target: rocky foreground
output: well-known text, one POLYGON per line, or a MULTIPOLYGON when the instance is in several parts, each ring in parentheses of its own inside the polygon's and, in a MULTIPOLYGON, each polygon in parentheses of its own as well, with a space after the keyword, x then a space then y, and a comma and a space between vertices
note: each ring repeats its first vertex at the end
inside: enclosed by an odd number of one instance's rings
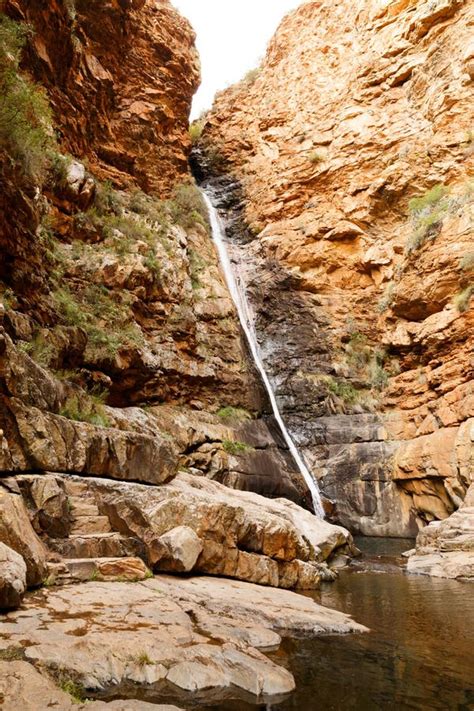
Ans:
POLYGON ((23 660, 0 664, 0 697, 6 710, 16 708, 21 699, 24 709, 48 708, 53 703, 68 710, 71 700, 52 683, 51 678, 64 688, 68 680, 73 680, 76 689, 93 692, 110 687, 131 683, 156 689, 156 695, 170 690, 186 699, 185 692, 193 692, 193 698, 201 692, 232 687, 260 698, 268 698, 286 694, 295 689, 292 674, 269 659, 263 652, 278 649, 283 636, 291 636, 363 632, 365 628, 352 621, 347 615, 317 605, 311 598, 284 591, 229 580, 204 577, 180 579, 159 575, 145 582, 127 583, 92 582, 51 591, 42 591, 28 596, 21 610, 7 614, 0 630, 0 657, 23 660), (40 676, 31 665, 42 671, 40 676))

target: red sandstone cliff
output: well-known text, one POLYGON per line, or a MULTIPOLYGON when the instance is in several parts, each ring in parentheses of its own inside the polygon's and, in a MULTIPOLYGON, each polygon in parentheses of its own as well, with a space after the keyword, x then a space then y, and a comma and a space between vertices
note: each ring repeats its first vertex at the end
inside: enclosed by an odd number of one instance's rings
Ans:
POLYGON ((448 516, 462 500, 474 473, 473 324, 474 215, 473 160, 474 78, 473 3, 460 0, 378 2, 307 2, 283 20, 256 75, 219 94, 206 120, 200 145, 212 173, 227 172, 239 180, 244 198, 244 216, 254 238, 245 246, 235 246, 257 313, 257 327, 288 421, 326 495, 335 502, 335 519, 365 533, 409 534, 428 521, 448 516))

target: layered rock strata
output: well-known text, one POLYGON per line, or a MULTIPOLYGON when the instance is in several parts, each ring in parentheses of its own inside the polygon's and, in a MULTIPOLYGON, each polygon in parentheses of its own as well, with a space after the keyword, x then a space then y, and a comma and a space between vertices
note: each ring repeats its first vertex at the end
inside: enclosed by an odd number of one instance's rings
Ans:
POLYGON ((307 2, 283 20, 260 67, 249 78, 219 94, 206 119, 195 157, 202 178, 212 179, 217 198, 228 217, 233 256, 253 307, 262 351, 291 431, 327 498, 333 502, 333 519, 363 534, 402 536, 413 535, 427 523, 448 517, 462 503, 473 476, 472 281, 473 277, 472 108, 473 92, 472 3, 460 0, 388 2, 370 1, 361 6, 353 2, 307 2))

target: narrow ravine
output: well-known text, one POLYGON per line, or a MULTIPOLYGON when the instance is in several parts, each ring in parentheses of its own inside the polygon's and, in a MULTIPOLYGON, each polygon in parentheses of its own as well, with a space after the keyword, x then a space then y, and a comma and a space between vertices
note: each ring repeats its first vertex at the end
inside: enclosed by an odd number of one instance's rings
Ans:
POLYGON ((236 307, 237 313, 254 361, 262 380, 270 401, 273 413, 286 443, 293 458, 311 493, 315 515, 324 519, 324 511, 318 486, 305 463, 290 434, 281 415, 276 397, 261 357, 259 347, 245 293, 235 278, 225 242, 224 231, 220 218, 208 195, 203 190, 203 196, 209 211, 213 240, 217 248, 222 268, 229 291, 236 307))

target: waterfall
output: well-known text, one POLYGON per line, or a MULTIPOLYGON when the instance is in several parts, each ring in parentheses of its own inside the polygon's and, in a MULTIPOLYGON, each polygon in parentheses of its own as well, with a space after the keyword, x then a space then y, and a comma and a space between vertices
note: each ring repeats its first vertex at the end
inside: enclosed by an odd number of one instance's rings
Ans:
POLYGON ((218 214, 207 194, 203 190, 202 194, 209 212, 213 240, 217 248, 221 265, 230 294, 237 310, 240 322, 248 343, 252 356, 268 395, 274 416, 277 422, 292 456, 311 493, 315 514, 320 518, 324 518, 324 514, 319 489, 287 429, 280 412, 275 394, 260 355, 258 342, 254 330, 253 323, 244 289, 240 288, 233 273, 224 238, 224 229, 218 214))

